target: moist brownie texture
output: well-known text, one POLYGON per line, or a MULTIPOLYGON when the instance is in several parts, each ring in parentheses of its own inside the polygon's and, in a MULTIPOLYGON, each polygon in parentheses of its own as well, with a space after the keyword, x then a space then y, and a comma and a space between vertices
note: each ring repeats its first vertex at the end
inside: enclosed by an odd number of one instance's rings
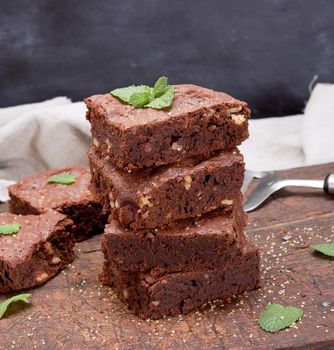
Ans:
POLYGON ((91 191, 99 197, 106 212, 112 212, 112 216, 118 219, 122 226, 134 229, 154 228, 162 226, 172 221, 198 216, 218 208, 232 209, 233 203, 239 195, 244 176, 244 167, 243 158, 237 149, 230 152, 223 151, 206 160, 194 159, 189 159, 180 163, 135 173, 129 173, 119 170, 106 161, 99 158, 95 150, 90 148, 89 155, 92 179, 91 191))
POLYGON ((248 120, 250 111, 246 103, 238 100, 226 94, 194 85, 174 85, 175 96, 172 105, 168 110, 158 110, 147 108, 136 108, 122 103, 110 94, 97 95, 84 99, 88 109, 87 118, 91 124, 91 129, 93 137, 93 146, 100 157, 112 162, 118 168, 128 170, 140 169, 178 162, 184 159, 206 154, 219 150, 232 150, 248 137, 248 120))
POLYGON ((241 202, 234 210, 223 214, 219 211, 212 212, 201 218, 184 220, 180 222, 173 222, 166 228, 134 231, 122 228, 117 220, 113 220, 105 229, 104 238, 102 248, 105 258, 119 269, 126 271, 139 271, 144 272, 150 270, 159 274, 172 272, 216 269, 223 268, 227 262, 231 263, 239 258, 243 249, 245 238, 243 232, 245 220, 241 202))
POLYGON ((193 309, 200 306, 209 301, 219 299, 223 299, 239 294, 257 287, 259 282, 259 254, 258 249, 248 244, 237 262, 227 263, 225 268, 215 270, 183 272, 167 274, 160 276, 151 275, 150 273, 141 273, 125 272, 112 265, 106 265, 104 271, 103 282, 113 283, 119 298, 128 305, 129 309, 133 310, 135 314, 142 318, 158 319, 166 315, 186 314, 193 309))
POLYGON ((34 287, 42 284, 53 277, 67 265, 73 261, 74 257, 73 246, 74 248, 74 240, 73 233, 69 232, 72 225, 72 221, 64 215, 51 210, 41 215, 32 215, 24 216, 7 213, 0 213, 0 225, 15 223, 20 224, 20 229, 17 234, 9 235, 4 235, 0 234, 0 293, 15 291, 34 287))
POLYGON ((91 178, 88 167, 80 166, 54 170, 27 177, 15 184, 9 187, 9 193, 10 197, 9 206, 12 213, 25 215, 32 214, 40 214, 45 212, 50 209, 54 209, 66 215, 73 220, 72 230, 77 241, 83 240, 94 234, 103 232, 104 226, 107 220, 107 216, 103 212, 101 204, 94 197, 88 188, 91 178), (76 177, 75 183, 68 185, 53 183, 48 183, 48 177, 64 172, 69 173, 76 177))

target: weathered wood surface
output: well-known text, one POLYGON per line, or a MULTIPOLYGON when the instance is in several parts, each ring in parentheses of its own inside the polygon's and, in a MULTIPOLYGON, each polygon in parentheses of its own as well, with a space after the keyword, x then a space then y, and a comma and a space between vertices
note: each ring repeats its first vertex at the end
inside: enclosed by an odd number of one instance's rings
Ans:
MULTIPOLYGON (((262 252, 262 277, 261 288, 246 295, 224 303, 218 302, 185 316, 164 319, 157 321, 143 321, 132 315, 116 298, 112 291, 99 283, 98 278, 102 260, 100 249, 100 236, 78 244, 76 251, 77 257, 73 264, 43 287, 33 290, 32 304, 19 313, 12 312, 8 317, 0 321, 0 349, 164 349, 264 349, 334 349, 334 260, 324 258, 312 252, 311 244, 327 241, 334 241, 334 200, 317 191, 303 190, 282 192, 260 209, 250 214, 247 233, 249 240, 258 244, 262 252), (295 327, 273 334, 266 333, 257 327, 257 318, 260 312, 269 301, 304 308, 304 317, 295 327)), ((318 166, 298 169, 282 172, 284 175, 308 178, 322 178, 328 172, 334 169, 334 163, 318 166)))

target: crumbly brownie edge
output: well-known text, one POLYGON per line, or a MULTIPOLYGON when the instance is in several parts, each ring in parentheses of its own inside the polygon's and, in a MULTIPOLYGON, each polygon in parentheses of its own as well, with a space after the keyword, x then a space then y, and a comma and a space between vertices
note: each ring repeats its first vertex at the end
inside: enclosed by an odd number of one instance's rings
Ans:
POLYGON ((3 293, 11 291, 17 291, 35 287, 43 284, 49 280, 74 260, 74 241, 73 234, 69 231, 72 225, 72 221, 66 218, 58 222, 53 232, 46 241, 38 243, 32 248, 32 252, 29 258, 14 267, 9 264, 5 261, 0 260, 0 292, 3 293))
MULTIPOLYGON (((97 200, 84 200, 81 202, 74 203, 70 205, 64 205, 53 209, 69 217, 73 222, 71 230, 73 232, 75 240, 78 242, 87 239, 93 235, 102 233, 108 218, 108 214, 104 212, 101 203, 97 200)), ((9 204, 9 209, 11 213, 21 215, 39 215, 45 212, 47 210, 40 211, 32 206, 27 201, 20 197, 16 190, 11 190, 9 187, 9 193, 10 197, 9 204)))
POLYGON ((97 201, 85 201, 68 206, 65 205, 57 209, 57 211, 69 217, 73 222, 71 232, 73 232, 75 240, 78 242, 85 240, 96 234, 100 234, 103 233, 104 228, 107 222, 109 214, 104 212, 101 204, 97 201))
POLYGON ((8 204, 10 212, 14 214, 23 215, 38 215, 42 213, 42 212, 35 208, 28 202, 22 198, 21 198, 21 197, 14 184, 14 186, 9 186, 8 191, 10 199, 9 198, 8 204))

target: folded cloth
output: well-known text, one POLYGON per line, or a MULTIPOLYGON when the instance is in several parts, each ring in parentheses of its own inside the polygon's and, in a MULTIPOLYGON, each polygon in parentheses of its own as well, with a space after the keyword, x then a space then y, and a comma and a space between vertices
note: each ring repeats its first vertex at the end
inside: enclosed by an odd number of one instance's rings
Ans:
MULTIPOLYGON (((0 179, 17 180, 25 176, 52 168, 60 168, 75 164, 87 164, 86 152, 91 141, 89 124, 85 118, 85 105, 81 102, 73 103, 65 97, 59 97, 44 102, 0 109, 0 161, 10 161, 9 166, 0 169, 0 179)), ((320 163, 334 161, 334 93, 334 85, 324 84, 317 84, 306 106, 305 113, 300 115, 276 118, 269 118, 257 120, 250 120, 250 138, 240 147, 245 156, 246 167, 253 170, 275 170, 320 163)), ((0 191, 5 185, 0 183, 0 191)))
POLYGON ((250 120, 249 126, 250 138, 243 143, 240 147, 241 152, 244 154, 247 168, 253 170, 274 170, 302 166, 304 163, 304 156, 301 141, 301 135, 300 130, 303 120, 303 115, 297 115, 286 117, 261 119, 257 120, 250 120))
POLYGON ((240 147, 246 158, 246 167, 253 170, 275 170, 330 162, 334 161, 334 115, 334 84, 317 84, 314 88, 305 109, 304 114, 295 116, 275 118, 268 118, 250 121, 250 138, 240 147))
POLYGON ((301 138, 302 146, 305 156, 305 165, 317 164, 330 162, 334 160, 334 84, 317 84, 313 91, 310 99, 306 106, 301 131, 301 138))
POLYGON ((85 114, 86 108, 82 102, 74 103, 65 98, 57 98, 46 102, 23 106, 0 109, 0 146, 1 152, 0 161, 10 161, 10 166, 0 169, 0 178, 11 180, 17 180, 27 175, 53 168, 59 168, 75 164, 87 164, 86 151, 90 142, 90 127, 85 118, 85 114))
POLYGON ((14 181, 4 180, 0 180, 0 202, 4 202, 8 200, 8 194, 7 187, 15 183, 14 181))

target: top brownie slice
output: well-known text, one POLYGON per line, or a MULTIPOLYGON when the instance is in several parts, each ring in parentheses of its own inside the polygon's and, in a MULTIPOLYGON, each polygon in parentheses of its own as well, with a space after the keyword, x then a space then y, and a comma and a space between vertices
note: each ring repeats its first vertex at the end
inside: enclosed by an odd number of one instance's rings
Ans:
POLYGON ((121 102, 110 94, 97 95, 84 99, 88 109, 87 118, 91 124, 91 129, 93 137, 93 144, 99 156, 112 161, 118 168, 130 171, 178 162, 187 158, 211 154, 211 152, 218 150, 232 150, 248 137, 248 120, 250 111, 246 103, 238 100, 224 93, 193 85, 174 85, 175 96, 172 105, 169 109, 157 110, 149 108, 138 109, 121 102))
POLYGON ((26 177, 8 188, 10 197, 9 204, 9 208, 12 213, 25 215, 32 214, 37 215, 53 209, 70 217, 73 221, 72 230, 78 242, 96 233, 102 233, 106 219, 106 215, 102 213, 102 208, 100 204, 91 193, 88 188, 91 178, 89 168, 84 166, 76 166, 62 169, 51 170, 31 176, 26 177), (57 183, 48 183, 49 177, 61 173, 68 173, 75 176, 75 183, 68 185, 57 183))

